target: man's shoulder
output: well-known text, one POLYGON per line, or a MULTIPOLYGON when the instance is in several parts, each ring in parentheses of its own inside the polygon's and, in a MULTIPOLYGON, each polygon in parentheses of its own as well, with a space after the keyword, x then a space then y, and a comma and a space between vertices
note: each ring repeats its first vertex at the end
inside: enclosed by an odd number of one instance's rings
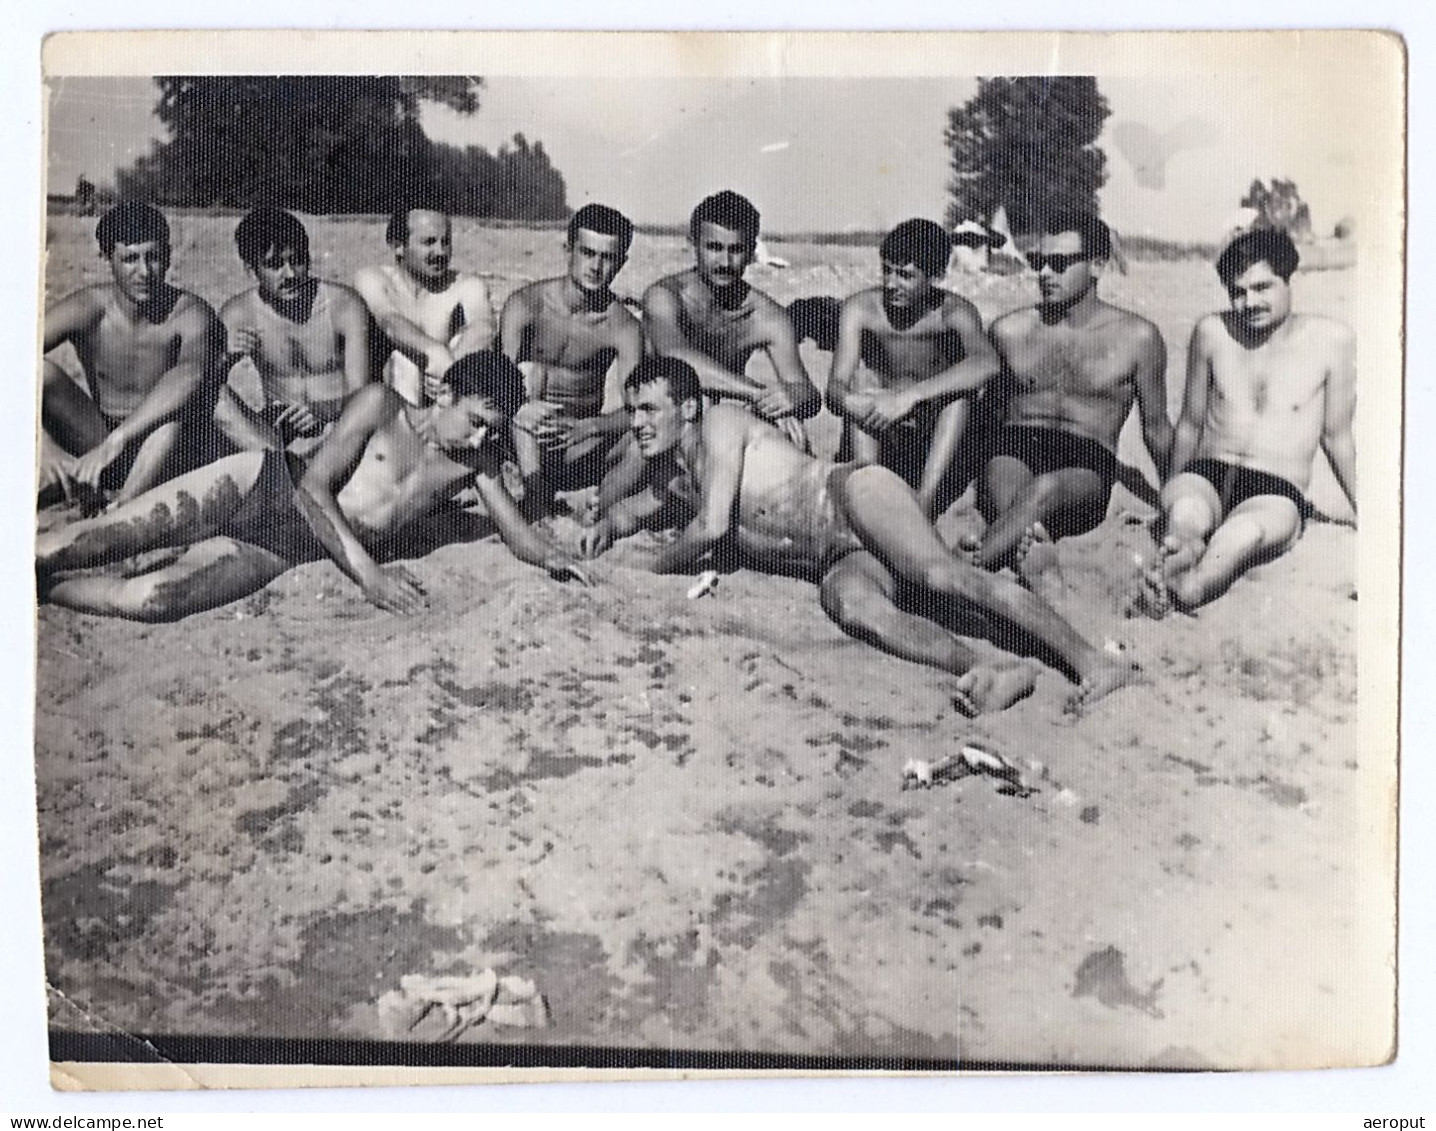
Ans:
POLYGON ((361 287, 367 285, 385 285, 391 282, 395 276, 397 269, 394 265, 384 264, 371 264, 359 268, 354 275, 354 282, 356 287, 361 287))
POLYGON ((1336 346, 1346 346, 1356 338, 1354 332, 1348 324, 1338 319, 1323 315, 1304 313, 1294 313, 1289 316, 1295 330, 1302 339, 1317 344, 1336 346))
POLYGON ((660 291, 665 291, 681 299, 683 293, 696 279, 696 269, 689 268, 660 278, 651 284, 645 291, 645 296, 660 291))
POLYGON ((489 288, 487 283, 480 275, 462 272, 456 272, 446 292, 459 297, 465 297, 482 296, 486 301, 489 295, 489 288))
POLYGON ((258 287, 251 287, 232 296, 223 303, 218 312, 221 320, 227 322, 233 318, 256 310, 256 305, 258 301, 258 287))
POLYGON ((370 420, 381 424, 395 417, 405 403, 402 397, 386 384, 375 382, 364 384, 346 400, 341 418, 370 420))
POLYGON ((1020 336, 1029 332, 1040 323, 1040 315, 1037 306, 1025 306, 999 316, 993 323, 990 331, 993 335, 1008 338, 1020 336))
POLYGON ((558 276, 533 281, 517 288, 506 299, 505 306, 525 307, 537 311, 541 306, 543 298, 553 290, 556 285, 561 286, 564 276, 558 276))
POLYGON ((191 325, 208 325, 218 318, 214 310, 207 301, 195 293, 176 288, 176 299, 170 313, 169 319, 191 325))
POLYGON ((954 291, 939 287, 939 292, 941 296, 940 314, 945 322, 950 319, 966 320, 975 319, 981 322, 981 316, 975 304, 968 298, 954 291))
POLYGON ((858 291, 848 296, 842 301, 841 310, 843 316, 861 318, 868 320, 881 313, 881 298, 883 291, 882 286, 873 286, 858 291))
POLYGON ((1132 310, 1109 303, 1108 307, 1114 314, 1109 328, 1111 332, 1129 340, 1140 347, 1144 347, 1162 343, 1163 339, 1159 328, 1153 321, 1132 310))

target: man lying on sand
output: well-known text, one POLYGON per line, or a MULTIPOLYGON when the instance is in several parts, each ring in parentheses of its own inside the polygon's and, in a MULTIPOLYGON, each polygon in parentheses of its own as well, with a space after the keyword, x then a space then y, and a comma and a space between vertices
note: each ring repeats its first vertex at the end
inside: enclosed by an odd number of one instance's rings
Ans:
POLYGON ((234 234, 239 257, 258 285, 226 301, 219 315, 228 332, 229 360, 235 363, 248 356, 260 377, 265 403, 257 418, 226 385, 220 422, 231 427, 231 437, 240 448, 283 449, 304 457, 312 453, 337 421, 346 399, 372 380, 368 312, 359 294, 344 285, 311 277, 308 235, 302 223, 291 213, 275 208, 258 208, 243 217, 234 234))
POLYGON ((865 289, 844 301, 827 394, 828 407, 851 429, 853 459, 860 464, 878 463, 896 471, 915 488, 924 513, 933 518, 941 485, 950 472, 970 416, 972 398, 1000 369, 976 308, 965 299, 935 285, 946 273, 952 247, 947 231, 930 220, 912 219, 896 226, 879 247, 883 286, 865 289))
POLYGON ((693 369, 677 358, 647 359, 630 375, 626 389, 636 443, 647 462, 643 490, 619 502, 582 535, 585 554, 596 555, 671 505, 693 516, 653 566, 661 574, 690 570, 732 534, 747 564, 759 569, 804 573, 820 580, 822 607, 843 630, 890 653, 960 675, 957 704, 966 714, 1003 709, 1032 692, 1036 667, 1027 661, 977 666, 974 653, 953 633, 899 607, 899 599, 916 598, 980 613, 1047 647, 1067 664, 1080 682, 1068 708, 1076 712, 1139 677, 1134 668, 1090 646, 1051 607, 1013 581, 988 574, 951 553, 936 535, 911 490, 891 469, 837 465, 806 455, 760 419, 729 404, 706 407, 700 381, 693 369))
POLYGON ((51 306, 45 313, 44 349, 47 354, 68 342, 77 353, 89 394, 53 359, 44 360, 39 503, 43 506, 80 491, 83 503, 98 510, 109 490, 121 504, 160 482, 218 455, 213 417, 221 383, 222 329, 211 307, 201 298, 165 283, 171 259, 170 228, 162 214, 146 203, 123 202, 110 209, 98 222, 95 237, 112 276, 110 282, 86 287, 51 306))
POLYGON ((1292 313, 1290 279, 1300 260, 1296 247, 1285 231, 1261 229, 1237 237, 1220 256, 1215 269, 1230 295, 1231 310, 1202 318, 1195 327, 1189 350, 1185 400, 1177 428, 1172 464, 1175 474, 1162 493, 1163 537, 1156 562, 1144 576, 1136 608, 1159 618, 1174 606, 1189 611, 1220 595, 1252 564, 1278 556, 1295 544, 1313 510, 1306 497, 1318 445, 1325 453, 1355 517, 1356 473, 1352 425, 1356 402, 1355 339, 1349 328, 1332 318, 1292 313))
POLYGON ((469 353, 489 350, 494 344, 497 328, 487 285, 479 277, 452 270, 452 223, 441 209, 401 205, 388 220, 385 237, 396 262, 357 271, 354 284, 382 333, 376 350, 385 381, 411 404, 420 405, 437 393, 441 380, 455 359, 469 353))
POLYGON ((581 569, 526 523, 502 483, 499 452, 512 413, 522 402, 522 377, 510 361, 495 353, 467 354, 452 366, 433 404, 419 409, 381 385, 366 386, 348 402, 334 431, 311 460, 297 488, 292 485, 281 452, 242 452, 170 481, 108 513, 42 534, 37 541, 37 568, 42 598, 80 611, 147 621, 171 621, 229 603, 259 590, 295 564, 328 555, 382 610, 418 613, 427 604, 421 583, 401 565, 381 566, 370 553, 382 541, 393 547, 408 525, 438 509, 466 487, 474 487, 504 542, 519 560, 544 568, 556 578, 589 582, 581 569), (85 575, 74 572, 106 566, 113 568, 85 575))
POLYGON ((1167 415, 1166 346, 1158 329, 1149 320, 1100 300, 1096 289, 1100 270, 1112 252, 1109 227, 1093 214, 1072 213, 1050 217, 1034 240, 1029 236, 1026 257, 1037 276, 1042 302, 998 318, 990 331, 1013 395, 985 472, 981 499, 989 525, 980 542, 969 541, 976 563, 992 570, 1013 564, 1029 584, 1042 592, 1057 556, 1049 538, 1084 534, 1103 522, 1118 469, 1116 442, 1135 400, 1139 407, 1144 439, 1160 476, 1165 476, 1174 434, 1167 415))
POLYGON ((625 262, 633 234, 632 223, 618 211, 600 204, 587 204, 570 219, 565 247, 568 257, 567 274, 529 284, 514 292, 504 305, 500 326, 502 349, 524 372, 529 400, 514 417, 514 447, 524 483, 524 512, 536 518, 550 507, 555 489, 574 490, 599 484, 615 445, 629 433, 626 409, 601 412, 609 385, 617 393, 645 350, 642 326, 609 288, 625 262))

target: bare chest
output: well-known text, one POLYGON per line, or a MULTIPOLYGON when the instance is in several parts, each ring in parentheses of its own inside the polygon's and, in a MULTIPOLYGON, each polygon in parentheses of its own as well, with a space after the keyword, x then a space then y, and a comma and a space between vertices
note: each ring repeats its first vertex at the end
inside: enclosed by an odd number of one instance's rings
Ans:
POLYGON ((685 305, 682 326, 685 336, 693 347, 735 369, 739 368, 756 349, 765 344, 760 324, 752 305, 747 303, 733 310, 728 310, 709 303, 685 305))
POLYGON ((864 331, 862 353, 864 363, 882 375, 901 381, 914 382, 924 380, 943 370, 962 361, 965 355, 960 335, 939 325, 902 331, 882 329, 864 331))
POLYGON ((177 364, 183 337, 171 326, 157 326, 145 323, 135 325, 123 324, 116 317, 107 316, 100 323, 87 348, 79 350, 86 369, 112 387, 138 390, 151 388, 162 374, 177 364))
POLYGON ((1106 395, 1130 381, 1136 363, 1126 343, 1110 337, 1062 330, 1033 333, 1006 348, 1006 360, 1021 393, 1052 392, 1080 395, 1106 395))
POLYGON ((531 359, 550 365, 558 365, 571 370, 601 374, 607 370, 617 352, 609 319, 604 315, 566 315, 562 317, 547 317, 539 319, 535 325, 529 345, 531 359))
POLYGON ((1327 368, 1321 361, 1294 349, 1269 346, 1261 350, 1249 352, 1233 345, 1213 356, 1211 393, 1216 411, 1261 417, 1300 414, 1320 404, 1327 368))

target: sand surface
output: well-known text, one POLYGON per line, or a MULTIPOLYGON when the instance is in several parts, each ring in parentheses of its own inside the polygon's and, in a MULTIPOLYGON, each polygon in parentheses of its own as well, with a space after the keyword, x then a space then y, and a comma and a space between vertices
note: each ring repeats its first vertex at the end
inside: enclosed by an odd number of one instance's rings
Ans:
MULTIPOLYGON (((952 709, 952 676, 885 656, 844 636, 821 612, 811 584, 737 571, 702 601, 684 599, 690 580, 647 573, 648 535, 596 562, 594 590, 561 585, 513 559, 495 538, 445 545, 411 564, 432 595, 429 611, 404 620, 373 609, 331 563, 305 564, 242 603, 170 625, 147 626, 41 609, 37 753, 47 966, 55 1028, 171 1034, 393 1038, 378 1001, 407 975, 513 973, 534 980, 553 1013, 548 1029, 480 1023, 461 1040, 930 1058, 949 1063, 1291 1068, 1385 1055, 1375 940, 1389 937, 1390 893, 1370 891, 1368 850, 1392 767, 1357 747, 1355 533, 1315 522, 1292 554, 1255 572, 1197 618, 1124 620, 1138 554, 1151 555, 1145 504, 1119 488, 1104 527, 1061 546, 1068 616, 1094 643, 1126 650, 1151 677, 1074 720, 1061 711, 1072 685, 1045 669, 1033 697, 1004 713, 968 722, 952 709), (1020 764, 1038 791, 1015 797, 979 775, 918 792, 900 789, 904 761, 936 758, 974 740, 1020 764)), ((1140 262, 1103 284, 1107 296, 1156 320, 1169 343, 1175 405, 1190 326, 1224 297, 1208 264, 1140 262)), ((520 283, 561 270, 561 235, 458 224, 456 263, 487 275, 498 303, 520 283)), ((778 298, 847 293, 876 281, 875 251, 782 243, 791 270, 753 269, 749 279, 778 298)), ((218 303, 245 285, 225 219, 179 217, 172 280, 218 303)), ((384 254, 380 223, 313 221, 315 273, 343 280, 384 254)), ((51 218, 50 295, 104 277, 84 220, 51 218)), ((681 241, 640 236, 617 289, 630 294, 686 262, 681 241)), ((1355 271, 1328 271, 1298 280, 1297 308, 1342 316, 1354 301, 1355 271)), ((1033 299, 1031 277, 950 279, 990 318, 1033 299)), ((1319 509, 1343 512, 1324 465, 1311 492, 1319 509)), ((978 522, 966 499, 940 523, 949 538, 978 522)), ((1133 420, 1124 434, 1123 458, 1145 466, 1133 420)), ((814 431, 820 451, 833 451, 836 425, 826 416, 814 431)), ((820 387, 828 357, 804 347, 820 387)))

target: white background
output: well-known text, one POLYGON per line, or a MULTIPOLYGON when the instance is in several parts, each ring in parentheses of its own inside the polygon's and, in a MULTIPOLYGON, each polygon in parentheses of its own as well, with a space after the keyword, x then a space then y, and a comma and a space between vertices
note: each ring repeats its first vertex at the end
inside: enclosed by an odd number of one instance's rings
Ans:
POLYGON ((1436 67, 1436 27, 1424 4, 1368 0, 1360 5, 1323 0, 1146 4, 1119 0, 1100 5, 1040 0, 1000 3, 815 0, 779 5, 770 0, 721 0, 692 6, 646 0, 601 9, 590 1, 494 5, 408 0, 300 3, 295 0, 248 0, 221 10, 179 0, 7 4, 0 41, 6 223, 0 226, 0 261, 8 272, 0 318, 6 372, 0 380, 0 490, 11 533, 0 545, 4 673, 0 691, 0 1038, 0 1113, 278 1112, 803 1110, 1321 1112, 1436 1116, 1436 998, 1433 803, 1436 715, 1431 659, 1436 605, 1426 581, 1432 568, 1431 495, 1435 478, 1436 377, 1433 373, 1432 287, 1423 281, 1434 245, 1426 210, 1431 185, 1430 70, 1436 67), (31 509, 33 505, 37 251, 43 218, 40 184, 40 41, 45 32, 64 29, 211 27, 519 27, 776 28, 1093 29, 1352 26, 1359 25, 1404 33, 1410 53, 1410 277, 1406 424, 1410 442, 1406 482, 1405 703, 1402 796, 1401 1047, 1397 1064, 1385 1069, 1301 1074, 751 1082, 269 1092, 58 1095, 48 1087, 32 764, 33 664, 31 509))

